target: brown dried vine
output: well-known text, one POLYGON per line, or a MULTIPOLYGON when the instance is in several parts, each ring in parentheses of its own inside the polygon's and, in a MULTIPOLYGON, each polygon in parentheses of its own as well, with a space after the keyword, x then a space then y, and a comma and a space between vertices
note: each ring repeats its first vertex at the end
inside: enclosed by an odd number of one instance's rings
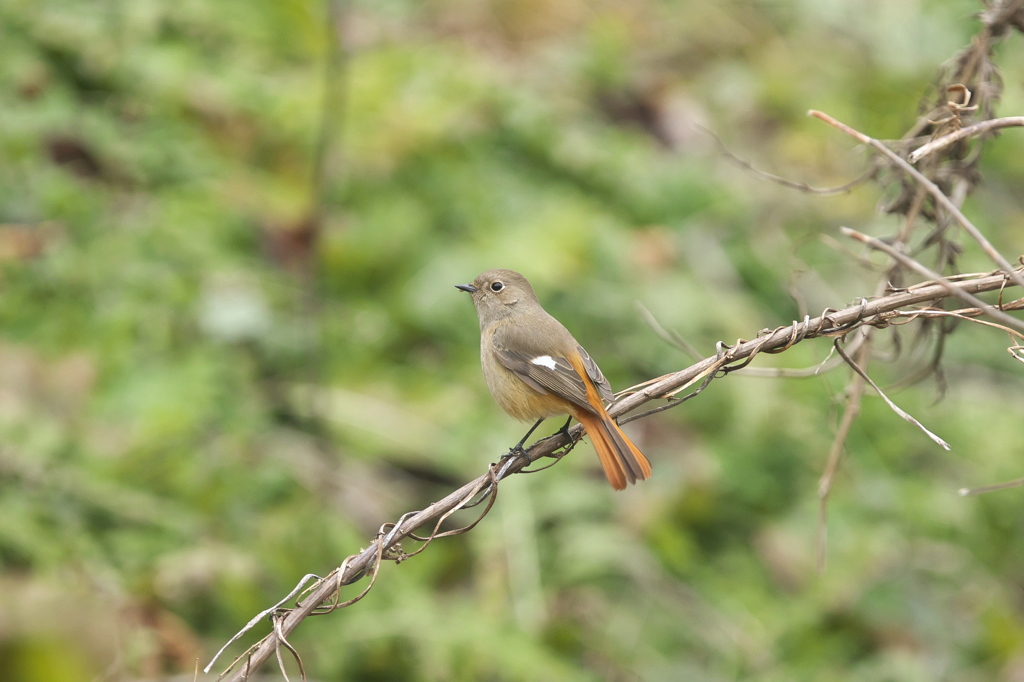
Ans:
MULTIPOLYGON (((272 656, 279 656, 280 646, 290 649, 285 638, 308 616, 329 613, 357 602, 372 588, 384 560, 399 563, 423 550, 434 539, 469 532, 494 505, 500 481, 545 457, 562 458, 584 433, 578 424, 565 433, 538 440, 526 450, 526 456, 507 457, 490 466, 487 472, 423 510, 406 513, 394 523, 385 524, 368 547, 348 557, 326 577, 307 575, 286 598, 252 619, 223 649, 206 668, 208 672, 225 649, 265 618, 271 618, 272 631, 242 654, 222 673, 234 682, 242 682, 272 656), (441 532, 442 523, 457 511, 476 506, 486 500, 488 506, 470 525, 441 532), (340 603, 339 589, 370 575, 370 583, 358 595, 340 603), (426 544, 407 554, 400 543, 407 537, 426 544), (414 530, 433 523, 431 532, 425 536, 416 535, 414 530), (293 607, 284 606, 297 596, 301 596, 293 607)), ((824 337, 841 338, 864 327, 885 327, 932 312, 951 313, 934 307, 950 295, 944 284, 927 282, 875 299, 862 299, 857 305, 841 310, 828 309, 820 315, 771 330, 761 330, 753 340, 738 339, 734 345, 718 344, 718 353, 677 372, 658 377, 628 390, 608 411, 615 418, 654 400, 669 400, 666 404, 619 422, 629 421, 678 406, 713 381, 745 366, 760 353, 780 353, 805 340, 824 337), (680 400, 673 397, 700 380, 700 388, 680 400)), ((967 275, 951 284, 956 290, 970 294, 998 291, 1013 285, 1004 273, 967 275)), ((966 319, 995 311, 994 306, 955 311, 966 319)), ((1003 305, 1004 310, 1024 309, 1024 298, 1003 305)))

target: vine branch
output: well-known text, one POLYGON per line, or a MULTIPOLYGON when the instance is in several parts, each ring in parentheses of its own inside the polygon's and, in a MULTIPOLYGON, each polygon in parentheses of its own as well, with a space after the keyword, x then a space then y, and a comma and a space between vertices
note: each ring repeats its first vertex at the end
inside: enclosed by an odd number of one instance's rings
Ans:
MULTIPOLYGON (((222 648, 205 669, 208 673, 226 648, 268 616, 273 630, 239 657, 219 677, 241 682, 273 656, 279 657, 282 645, 295 655, 286 638, 309 616, 328 613, 356 602, 371 589, 384 559, 399 563, 423 550, 433 539, 469 531, 488 513, 496 498, 499 482, 542 458, 564 456, 584 433, 578 424, 568 431, 541 439, 530 446, 524 456, 507 457, 491 465, 485 473, 422 510, 406 513, 394 523, 384 524, 368 547, 350 556, 325 577, 308 576, 282 601, 254 618, 222 648), (458 510, 476 506, 487 500, 487 506, 475 521, 464 527, 441 532, 442 523, 458 510), (339 604, 339 590, 370 574, 371 581, 359 595, 339 604), (407 537, 425 543, 408 555, 399 544, 407 537), (414 534, 415 529, 433 523, 432 533, 425 537, 414 534), (302 590, 295 607, 283 606, 302 590), (311 586, 302 589, 313 578, 311 586)), ((616 418, 651 401, 665 399, 672 401, 653 410, 647 414, 674 407, 686 400, 672 397, 701 379, 702 385, 687 398, 704 389, 712 380, 748 365, 759 353, 781 353, 805 339, 824 337, 840 338, 865 325, 884 328, 899 318, 913 318, 929 312, 930 306, 952 295, 949 289, 968 294, 999 291, 1014 284, 1010 277, 1020 278, 1020 270, 1011 273, 961 275, 955 280, 922 283, 871 300, 864 298, 858 304, 841 310, 827 309, 820 315, 771 330, 763 328, 753 340, 738 339, 732 346, 719 342, 717 353, 679 371, 658 377, 628 390, 607 411, 616 418)), ((1024 298, 999 307, 982 303, 981 307, 962 312, 964 318, 1024 307, 1024 298)))

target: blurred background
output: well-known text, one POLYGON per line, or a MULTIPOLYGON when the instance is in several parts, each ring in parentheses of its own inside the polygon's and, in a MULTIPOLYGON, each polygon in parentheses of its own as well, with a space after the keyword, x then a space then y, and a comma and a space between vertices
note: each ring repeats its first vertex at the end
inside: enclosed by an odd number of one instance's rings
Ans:
MULTIPOLYGON (((484 470, 525 432, 491 401, 479 370, 477 322, 471 302, 452 287, 493 266, 521 270, 620 390, 694 361, 654 333, 637 303, 706 356, 725 343, 872 294, 879 278, 833 245, 840 225, 886 235, 900 224, 877 209, 885 194, 873 185, 826 199, 771 184, 728 161, 704 126, 756 167, 816 186, 843 184, 867 168, 868 154, 804 112, 819 108, 877 138, 897 138, 912 124, 937 72, 980 29, 973 0, 792 0, 788 2, 607 0, 364 0, 332 6, 315 0, 1 0, 0 5, 0 678, 14 682, 190 678, 231 635, 310 572, 324 574, 369 542, 379 525, 441 497, 484 470)), ((626 427, 655 465, 651 481, 614 495, 587 442, 551 470, 508 480, 491 515, 470 534, 441 540, 401 566, 384 565, 375 589, 354 608, 306 621, 291 638, 314 680, 1024 680, 1024 493, 1017 490, 961 499, 956 490, 1024 476, 1024 383, 1000 333, 969 325, 947 340, 944 391, 934 378, 890 395, 954 447, 946 453, 868 394, 830 501, 826 572, 816 572, 817 487, 843 406, 846 369, 809 379, 727 378, 684 406, 626 427)), ((1011 261, 1022 251, 1024 135, 1011 129, 988 145, 967 213, 1011 261)), ((1024 46, 1016 33, 995 54, 1005 83, 1001 115, 1024 114, 1024 46)), ((756 365, 802 367, 824 360, 831 344, 809 341, 756 365)), ((870 373, 884 387, 908 375, 907 365, 876 363, 870 373)), ((992 269, 973 244, 965 244, 964 271, 992 269)))

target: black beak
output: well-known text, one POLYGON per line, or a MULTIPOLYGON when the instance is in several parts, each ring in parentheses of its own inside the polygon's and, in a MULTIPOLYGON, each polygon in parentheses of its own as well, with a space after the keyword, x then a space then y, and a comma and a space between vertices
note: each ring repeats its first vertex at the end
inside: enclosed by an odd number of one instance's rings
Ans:
POLYGON ((478 291, 478 288, 471 284, 458 284, 454 286, 459 290, 470 293, 474 293, 478 291))

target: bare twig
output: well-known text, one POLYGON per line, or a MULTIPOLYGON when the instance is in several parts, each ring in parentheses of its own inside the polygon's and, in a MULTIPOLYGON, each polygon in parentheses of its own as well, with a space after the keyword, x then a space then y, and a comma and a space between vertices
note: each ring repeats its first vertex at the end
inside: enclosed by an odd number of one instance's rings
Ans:
POLYGON ((702 126, 696 127, 711 137, 719 148, 720 153, 735 164, 771 182, 807 193, 822 196, 834 196, 847 193, 871 179, 877 172, 876 168, 870 169, 851 181, 840 186, 825 188, 817 188, 803 182, 793 181, 785 178, 756 168, 751 164, 732 153, 716 133, 702 126))
POLYGON ((692 358, 696 360, 702 357, 695 347, 674 330, 667 330, 657 319, 650 310, 638 300, 635 305, 643 318, 651 328, 661 339, 680 350, 692 358))
POLYGON ((947 451, 951 449, 949 444, 941 438, 925 427, 915 418, 897 405, 889 398, 885 394, 867 374, 843 349, 839 339, 835 339, 834 345, 837 352, 858 375, 873 388, 892 410, 898 414, 903 419, 916 426, 930 438, 934 442, 947 451))
POLYGON ((911 153, 908 158, 911 163, 916 163, 922 158, 934 152, 942 149, 961 140, 976 136, 985 134, 991 131, 1003 128, 1024 126, 1024 116, 1018 116, 987 120, 967 127, 961 128, 953 132, 933 140, 923 145, 911 153))
POLYGON ((881 142, 864 134, 820 111, 810 110, 808 114, 829 124, 861 142, 877 150, 928 190, 938 204, 947 210, 971 237, 976 240, 988 256, 1020 286, 1024 288, 1024 278, 991 244, 987 239, 960 210, 950 198, 932 181, 881 142))
POLYGON ((898 261, 922 275, 930 278, 945 288, 948 293, 974 306, 985 309, 991 317, 1024 332, 1024 321, 1011 317, 1000 310, 986 305, 978 298, 956 287, 946 278, 922 265, 917 261, 901 253, 882 241, 846 227, 840 228, 844 235, 851 237, 875 249, 882 251, 898 261))

